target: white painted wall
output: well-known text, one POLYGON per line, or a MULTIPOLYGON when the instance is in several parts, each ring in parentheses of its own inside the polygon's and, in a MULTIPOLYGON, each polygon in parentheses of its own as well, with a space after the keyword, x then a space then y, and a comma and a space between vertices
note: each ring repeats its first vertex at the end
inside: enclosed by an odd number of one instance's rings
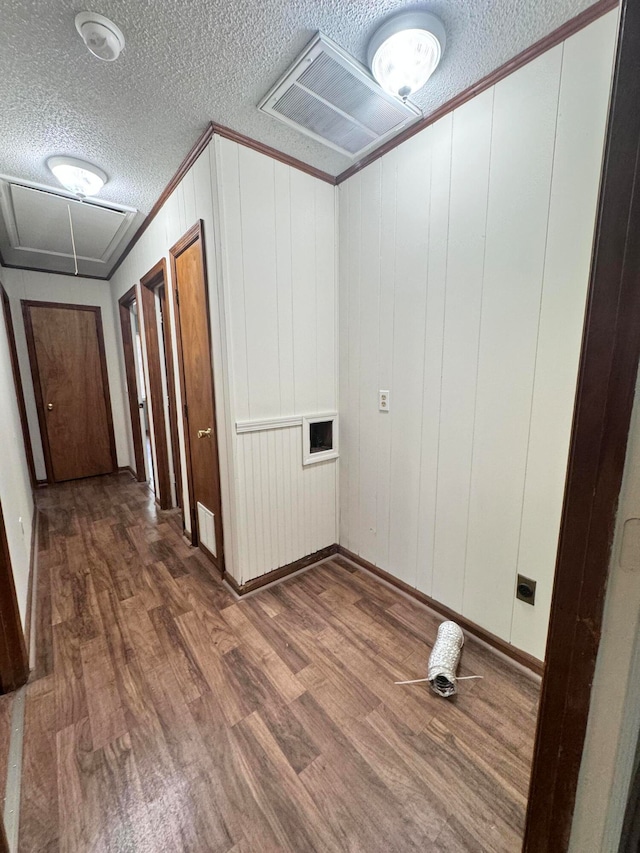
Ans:
POLYGON ((340 544, 539 658, 544 653, 589 267, 616 29, 616 15, 613 11, 434 124, 340 186, 340 403, 341 425, 340 544), (535 608, 514 600, 518 571, 538 581, 535 608), (390 412, 377 411, 378 389, 390 390, 390 412))
MULTIPOLYGON (((271 430, 267 433, 236 434, 235 422, 335 411, 337 394, 336 321, 336 247, 335 188, 234 142, 216 136, 178 186, 111 281, 114 303, 164 255, 170 277, 169 249, 199 218, 203 219, 209 284, 213 356, 220 457, 226 568, 241 583, 336 542, 336 462, 302 468, 301 427, 271 430)), ((179 427, 184 476, 183 495, 188 508, 181 418, 179 427)))
POLYGON ((123 389, 120 368, 119 343, 116 337, 115 315, 108 282, 90 279, 6 268, 2 270, 3 281, 10 300, 24 394, 37 479, 46 480, 46 473, 29 360, 21 304, 21 300, 34 300, 100 306, 101 312, 118 466, 126 466, 130 464, 127 432, 130 428, 128 422, 128 413, 123 404, 123 389))
MULTIPOLYGON (((0 303, 0 448, 0 503, 2 507, 18 602, 23 629, 26 623, 26 615, 33 516, 33 501, 10 357, 10 353, 2 307, 0 303)), ((6 287, 6 269, 0 267, 0 279, 6 287)))

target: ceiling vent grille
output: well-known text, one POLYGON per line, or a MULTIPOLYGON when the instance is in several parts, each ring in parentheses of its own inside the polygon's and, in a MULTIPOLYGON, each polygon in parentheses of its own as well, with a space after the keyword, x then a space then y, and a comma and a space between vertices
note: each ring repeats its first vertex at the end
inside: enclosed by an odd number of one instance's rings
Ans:
POLYGON ((356 157, 401 130, 422 114, 413 104, 403 102, 384 92, 359 63, 320 32, 305 49, 286 73, 258 105, 260 110, 296 128, 307 135, 351 157, 356 157))

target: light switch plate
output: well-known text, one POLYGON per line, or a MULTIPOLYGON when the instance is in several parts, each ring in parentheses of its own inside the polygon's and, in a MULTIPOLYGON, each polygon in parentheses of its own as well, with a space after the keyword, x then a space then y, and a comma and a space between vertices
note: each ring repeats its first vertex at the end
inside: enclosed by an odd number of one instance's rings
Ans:
POLYGON ((379 411, 389 411, 390 407, 390 392, 387 390, 379 390, 379 411))

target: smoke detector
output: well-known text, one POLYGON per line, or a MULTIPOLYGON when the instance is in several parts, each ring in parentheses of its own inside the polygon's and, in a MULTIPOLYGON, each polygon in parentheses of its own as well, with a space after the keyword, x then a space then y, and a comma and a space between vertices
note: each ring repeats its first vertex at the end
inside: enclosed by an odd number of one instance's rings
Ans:
POLYGON ((113 61, 117 59, 126 44, 122 31, 111 21, 98 13, 88 12, 82 12, 76 15, 75 24, 77 30, 90 52, 99 59, 106 61, 113 61))

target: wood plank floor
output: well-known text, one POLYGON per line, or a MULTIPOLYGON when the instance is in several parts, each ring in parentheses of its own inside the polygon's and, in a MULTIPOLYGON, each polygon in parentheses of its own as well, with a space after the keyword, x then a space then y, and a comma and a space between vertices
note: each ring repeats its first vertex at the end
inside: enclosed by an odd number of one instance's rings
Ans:
POLYGON ((403 851, 515 851, 520 849, 538 695, 537 683, 471 640, 465 646, 460 674, 481 674, 485 680, 463 682, 454 700, 441 700, 423 685, 395 686, 394 680, 423 677, 439 619, 339 557, 238 602, 210 571, 206 559, 181 539, 175 514, 157 512, 144 486, 120 475, 66 484, 38 494, 41 515, 37 623, 37 670, 27 692, 20 851, 187 851, 247 853, 341 851, 369 853, 403 851))

